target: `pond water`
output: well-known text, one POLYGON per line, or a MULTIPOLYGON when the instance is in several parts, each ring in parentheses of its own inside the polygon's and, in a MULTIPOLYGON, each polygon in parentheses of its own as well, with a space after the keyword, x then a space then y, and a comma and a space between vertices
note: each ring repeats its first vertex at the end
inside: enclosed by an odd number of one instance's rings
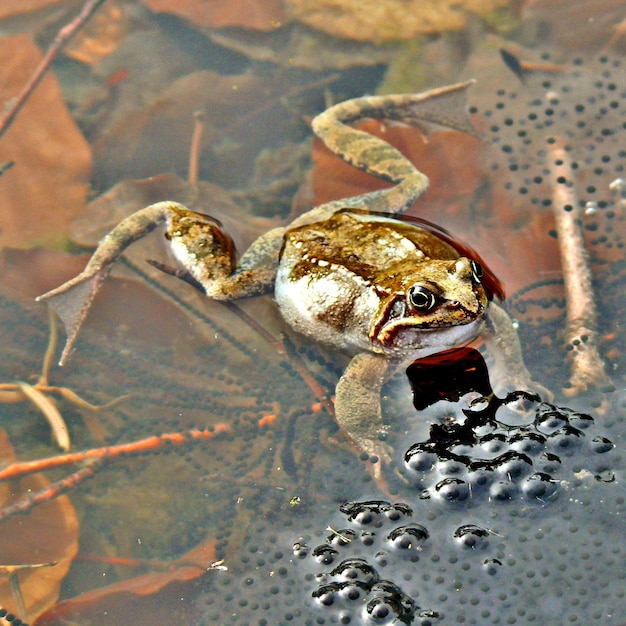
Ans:
MULTIPOLYGON (((22 380, 57 400, 75 452, 226 424, 229 432, 115 458, 96 466, 92 479, 72 485, 58 506, 1 520, 0 565, 59 563, 16 574, 27 613, 22 613, 9 569, 0 590, 0 606, 33 624, 196 624, 200 625, 447 624, 625 624, 626 414, 623 317, 626 230, 624 213, 626 78, 623 1, 493 3, 483 16, 433 9, 420 22, 436 24, 426 31, 414 22, 416 3, 385 1, 386 15, 351 13, 350 3, 265 0, 254 3, 108 0, 58 58, 0 141, 0 163, 14 163, 0 177, 2 268, 0 277, 1 363, 0 416, 3 462, 43 458, 58 454, 41 407, 24 400, 22 380), (283 323, 269 295, 238 303, 248 319, 145 263, 146 258, 174 264, 162 236, 154 235, 131 246, 98 296, 65 366, 52 365, 48 381, 98 405, 127 394, 131 396, 96 414, 32 378, 39 374, 48 338, 47 308, 33 298, 80 273, 98 240, 128 214, 158 200, 176 200, 219 219, 242 252, 258 235, 321 203, 386 186, 330 155, 312 135, 309 120, 332 103, 367 93, 419 92, 472 78, 468 105, 477 136, 452 131, 423 136, 413 127, 367 122, 365 128, 390 140, 430 177, 431 188, 408 212, 437 223, 476 249, 502 282, 531 373, 554 397, 506 393, 507 377, 477 345, 413 364, 386 383, 381 398, 391 463, 358 456, 326 408, 349 357, 300 337, 283 323), (564 280, 551 206, 560 200, 555 149, 574 178, 564 186, 581 211, 597 313, 597 343, 608 377, 592 390, 571 394, 564 280)), ((47 1, 38 6, 0 10, 3 102, 14 99, 60 28, 76 17, 81 3, 47 1)), ((0 482, 3 506, 48 485, 39 473, 38 483, 0 482)), ((59 481, 84 466, 78 463, 45 470, 47 481, 59 481)))

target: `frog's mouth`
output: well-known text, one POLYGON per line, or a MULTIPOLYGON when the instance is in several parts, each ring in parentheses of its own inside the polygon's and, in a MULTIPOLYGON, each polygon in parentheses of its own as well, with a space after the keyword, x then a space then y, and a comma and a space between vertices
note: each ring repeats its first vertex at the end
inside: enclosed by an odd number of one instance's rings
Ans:
POLYGON ((370 326, 369 337, 372 342, 386 349, 407 349, 413 346, 418 349, 424 346, 431 346, 440 341, 443 346, 453 346, 473 339, 478 332, 476 321, 481 320, 488 303, 484 290, 479 290, 474 301, 465 305, 455 301, 443 301, 434 309, 425 313, 417 312, 410 309, 404 298, 390 298, 381 309, 380 313, 370 326))
POLYGON ((469 344, 480 334, 484 319, 480 316, 474 319, 458 325, 424 328, 414 324, 395 324, 385 327, 377 337, 372 338, 373 343, 385 352, 390 352, 427 351, 427 354, 435 353, 450 348, 469 344))

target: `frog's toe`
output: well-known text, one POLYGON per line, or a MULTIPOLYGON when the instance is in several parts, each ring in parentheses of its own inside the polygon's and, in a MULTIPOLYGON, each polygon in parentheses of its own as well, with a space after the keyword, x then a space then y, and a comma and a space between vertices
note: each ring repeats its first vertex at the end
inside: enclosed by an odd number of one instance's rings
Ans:
POLYGON ((554 398, 554 394, 548 388, 534 380, 529 375, 525 376, 517 376, 495 381, 494 388, 497 396, 504 397, 509 393, 517 391, 525 391, 539 396, 542 401, 551 402, 554 398))
POLYGON ((391 462, 394 450, 390 445, 383 441, 378 439, 374 440, 366 440, 358 442, 362 451, 369 456, 371 461, 376 462, 380 465, 385 464, 389 465, 391 462))
POLYGON ((520 391, 526 391, 538 395, 542 401, 551 402, 554 400, 554 393, 540 383, 530 378, 525 378, 522 380, 516 381, 515 390, 520 391))
POLYGON ((533 380, 530 385, 530 391, 540 396, 543 401, 548 402, 552 402, 554 399, 554 393, 548 389, 548 388, 533 380))

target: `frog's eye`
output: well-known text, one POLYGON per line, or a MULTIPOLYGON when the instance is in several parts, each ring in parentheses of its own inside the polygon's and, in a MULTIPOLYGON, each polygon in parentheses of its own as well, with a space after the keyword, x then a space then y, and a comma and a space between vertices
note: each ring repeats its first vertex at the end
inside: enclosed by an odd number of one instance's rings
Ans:
POLYGON ((470 260, 470 264, 472 272, 472 278, 476 284, 481 284, 484 273, 482 266, 474 260, 470 260))
POLYGON ((411 307, 420 311, 428 311, 435 307, 437 302, 437 298, 435 294, 424 286, 418 285, 413 285, 408 292, 408 300, 411 307))

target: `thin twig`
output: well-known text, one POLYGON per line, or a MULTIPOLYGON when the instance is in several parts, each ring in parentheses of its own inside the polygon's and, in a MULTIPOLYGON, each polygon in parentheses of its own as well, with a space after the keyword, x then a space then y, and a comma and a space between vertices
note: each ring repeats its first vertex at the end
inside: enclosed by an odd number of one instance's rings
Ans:
POLYGON ((190 185, 197 186, 198 182, 198 177, 199 159, 203 133, 204 135, 205 125, 204 126, 205 114, 201 111, 197 111, 193 113, 194 123, 194 127, 191 141, 188 172, 188 181, 190 185))
POLYGON ((92 477, 100 466, 104 465, 104 459, 91 459, 86 466, 64 478, 58 481, 51 483, 41 490, 37 492, 28 493, 25 497, 10 505, 5 506, 0 509, 0 522, 4 521, 20 514, 26 514, 38 505, 48 502, 58 497, 64 493, 74 488, 85 480, 92 477))
POLYGON ((182 445, 187 443, 203 441, 223 433, 230 432, 230 428, 227 424, 219 423, 206 430, 194 429, 180 433, 170 433, 151 437, 133 442, 91 449, 84 451, 59 455, 31 461, 15 462, 0 471, 0 482, 25 476, 34 473, 78 463, 95 460, 108 461, 115 458, 159 451, 167 447, 182 445))
POLYGON ((68 24, 61 28, 31 77, 0 120, 0 137, 6 132, 19 112, 25 104, 44 76, 60 51, 77 33, 106 0, 88 0, 83 7, 79 15, 68 24))

